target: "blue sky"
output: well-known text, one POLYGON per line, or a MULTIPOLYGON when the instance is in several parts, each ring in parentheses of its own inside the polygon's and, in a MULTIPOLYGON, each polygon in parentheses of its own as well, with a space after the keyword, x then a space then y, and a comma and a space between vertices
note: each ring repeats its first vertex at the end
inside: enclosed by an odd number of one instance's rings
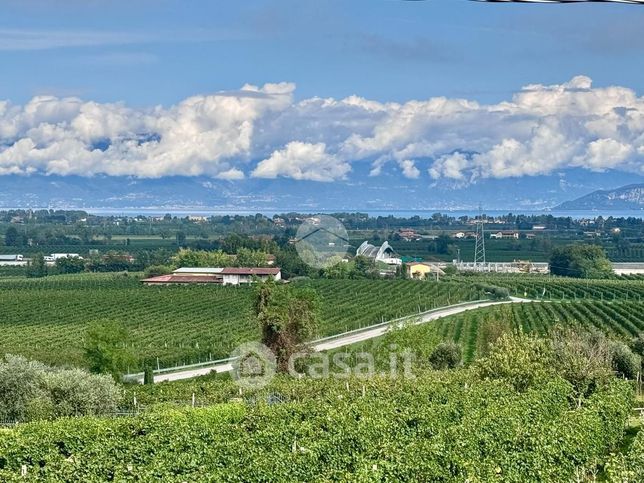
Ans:
POLYGON ((296 98, 359 95, 380 101, 422 99, 434 96, 465 97, 490 102, 503 99, 527 83, 559 83, 580 74, 591 76, 597 85, 619 84, 644 91, 641 73, 644 65, 644 45, 641 41, 644 8, 634 5, 603 4, 569 5, 488 4, 457 0, 398 1, 394 0, 246 0, 242 1, 96 0, 4 0, 0 17, 0 98, 22 103, 37 94, 75 95, 100 101, 124 101, 132 105, 171 104, 193 94, 240 88, 243 84, 287 81, 297 83, 296 98))
POLYGON ((351 179, 358 171, 375 177, 393 169, 406 178, 469 184, 482 179, 544 175, 576 167, 593 171, 616 170, 644 174, 644 44, 641 40, 644 6, 596 3, 566 5, 477 3, 464 0, 246 0, 242 1, 150 0, 3 0, 0 21, 0 175, 36 173, 91 176, 98 174, 149 177, 204 175, 233 181, 249 177, 327 182, 351 179))

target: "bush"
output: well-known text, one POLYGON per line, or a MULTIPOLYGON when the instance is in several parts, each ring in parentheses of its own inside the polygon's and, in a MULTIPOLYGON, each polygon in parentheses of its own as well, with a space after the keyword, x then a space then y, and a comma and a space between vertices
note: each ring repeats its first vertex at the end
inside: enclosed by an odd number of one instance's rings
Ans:
POLYGON ((453 342, 445 342, 440 344, 434 349, 429 358, 429 361, 432 367, 437 370, 452 369, 458 367, 462 361, 462 351, 460 346, 453 342))
POLYGON ((607 339, 604 334, 596 331, 582 331, 557 328, 552 331, 550 339, 551 347, 554 356, 552 362, 554 370, 572 384, 577 394, 578 402, 582 398, 587 397, 599 386, 606 383, 613 375, 611 367, 612 342, 607 339))
POLYGON ((633 352, 641 357, 644 357, 644 335, 640 333, 640 335, 632 340, 630 346, 633 352))
POLYGON ((120 390, 110 376, 97 376, 78 369, 58 369, 17 356, 7 355, 4 362, 0 363, 0 420, 25 421, 80 415, 102 415, 115 411, 122 395, 120 390))
POLYGON ((106 320, 108 321, 99 321, 91 323, 87 331, 84 349, 85 357, 87 360, 91 371, 97 373, 107 373, 112 375, 114 379, 119 380, 129 365, 134 363, 134 357, 127 347, 127 343, 129 337, 127 329, 122 322, 106 320))
POLYGON ((512 384, 516 391, 522 392, 532 387, 552 372, 551 366, 552 354, 546 341, 523 334, 506 334, 501 336, 491 347, 488 355, 475 363, 475 370, 481 379, 503 379, 512 384))
POLYGON ((506 299, 510 297, 510 290, 504 287, 500 287, 493 285, 484 285, 479 287, 480 291, 481 290, 495 300, 501 300, 506 299))
POLYGON ((641 361, 640 357, 632 352, 627 345, 618 342, 613 345, 611 357, 612 367, 618 376, 631 380, 635 380, 641 368, 641 361))
POLYGON ((150 278, 169 274, 173 272, 173 268, 169 266, 163 265, 154 265, 147 268, 144 273, 144 278, 150 278))

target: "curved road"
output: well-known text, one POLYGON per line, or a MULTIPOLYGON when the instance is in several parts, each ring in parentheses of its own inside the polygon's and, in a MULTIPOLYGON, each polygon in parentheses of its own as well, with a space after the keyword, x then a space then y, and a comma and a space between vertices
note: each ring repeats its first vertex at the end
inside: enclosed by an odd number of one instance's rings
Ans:
MULTIPOLYGON (((414 325, 421 324, 468 311, 497 305, 532 302, 531 300, 512 297, 508 300, 502 301, 483 301, 454 305, 391 321, 371 327, 348 332, 316 341, 311 344, 314 351, 323 351, 330 350, 379 337, 385 334, 391 326, 406 320, 413 321, 414 325)), ((230 360, 204 364, 203 367, 187 368, 173 372, 154 374, 154 382, 174 381, 192 378, 209 374, 213 372, 219 373, 232 371, 233 367, 230 360)), ((143 374, 126 376, 129 381, 143 383, 143 374)))

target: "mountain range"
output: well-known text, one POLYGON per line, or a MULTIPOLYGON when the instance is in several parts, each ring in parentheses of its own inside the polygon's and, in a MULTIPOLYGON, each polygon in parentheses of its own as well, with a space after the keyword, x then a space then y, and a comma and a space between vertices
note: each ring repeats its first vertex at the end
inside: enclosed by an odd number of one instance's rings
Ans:
POLYGON ((568 201, 563 203, 555 208, 562 210, 644 210, 644 183, 633 184, 610 190, 598 190, 574 200, 568 201))
POLYGON ((232 181, 200 177, 168 177, 153 179, 100 176, 89 177, 44 175, 36 174, 26 176, 14 175, 0 176, 0 208, 50 208, 69 209, 112 208, 121 209, 152 208, 169 209, 176 208, 211 209, 237 211, 330 211, 474 210, 480 205, 489 210, 530 211, 557 207, 563 209, 642 208, 644 177, 619 171, 595 172, 579 169, 573 169, 545 176, 495 179, 483 179, 469 183, 431 179, 425 175, 417 179, 407 179, 394 169, 372 177, 365 168, 364 172, 354 171, 348 180, 327 183, 310 181, 298 181, 286 178, 268 179, 250 178, 232 181), (634 181, 642 184, 610 191, 611 187, 625 185, 634 181))

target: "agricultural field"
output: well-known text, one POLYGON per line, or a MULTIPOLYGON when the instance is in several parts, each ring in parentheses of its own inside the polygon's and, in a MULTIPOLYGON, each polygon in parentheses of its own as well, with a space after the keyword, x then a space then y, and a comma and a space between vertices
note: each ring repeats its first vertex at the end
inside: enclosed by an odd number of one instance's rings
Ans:
MULTIPOLYGON (((508 289, 511 295, 533 299, 574 300, 628 300, 639 301, 644 300, 644 279, 639 276, 616 277, 608 280, 564 278, 539 275, 515 274, 482 274, 469 277, 471 282, 477 281, 484 284, 500 286, 508 289)), ((463 280, 462 276, 448 278, 452 281, 463 280)))
POLYGON ((443 318, 428 324, 413 326, 405 326, 392 331, 383 337, 362 344, 353 350, 362 350, 377 353, 394 344, 411 349, 416 355, 418 359, 427 360, 435 346, 441 342, 452 341, 462 346, 463 363, 468 364, 486 353, 490 343, 503 332, 521 332, 544 336, 555 326, 566 327, 575 327, 603 332, 611 338, 628 342, 644 331, 644 302, 623 300, 613 301, 579 300, 581 301, 546 301, 490 307, 443 318))
POLYGON ((0 480, 7 481, 37 480, 42 481, 350 481, 581 481, 595 472, 621 440, 630 409, 632 389, 626 381, 613 380, 594 391, 580 408, 571 407, 572 388, 568 382, 553 375, 520 392, 503 380, 477 380, 473 374, 459 372, 419 374, 414 380, 377 377, 367 380, 276 381, 270 404, 258 393, 244 399, 228 396, 225 402, 198 409, 165 405, 144 411, 139 416, 110 419, 90 418, 69 418, 25 424, 10 430, 0 430, 0 480))
MULTIPOLYGON (((83 365, 82 349, 85 330, 90 322, 106 320, 123 322, 129 331, 131 350, 140 361, 151 360, 163 367, 228 357, 233 348, 243 341, 259 339, 259 330, 252 313, 254 291, 249 287, 176 286, 150 287, 141 285, 137 277, 109 274, 54 275, 43 279, 9 278, 0 279, 0 298, 2 337, 0 351, 18 354, 53 364, 83 365)), ((482 290, 473 284, 452 282, 439 284, 400 280, 316 280, 303 283, 317 291, 321 300, 321 307, 319 336, 326 336, 446 305, 483 298, 482 290)))

